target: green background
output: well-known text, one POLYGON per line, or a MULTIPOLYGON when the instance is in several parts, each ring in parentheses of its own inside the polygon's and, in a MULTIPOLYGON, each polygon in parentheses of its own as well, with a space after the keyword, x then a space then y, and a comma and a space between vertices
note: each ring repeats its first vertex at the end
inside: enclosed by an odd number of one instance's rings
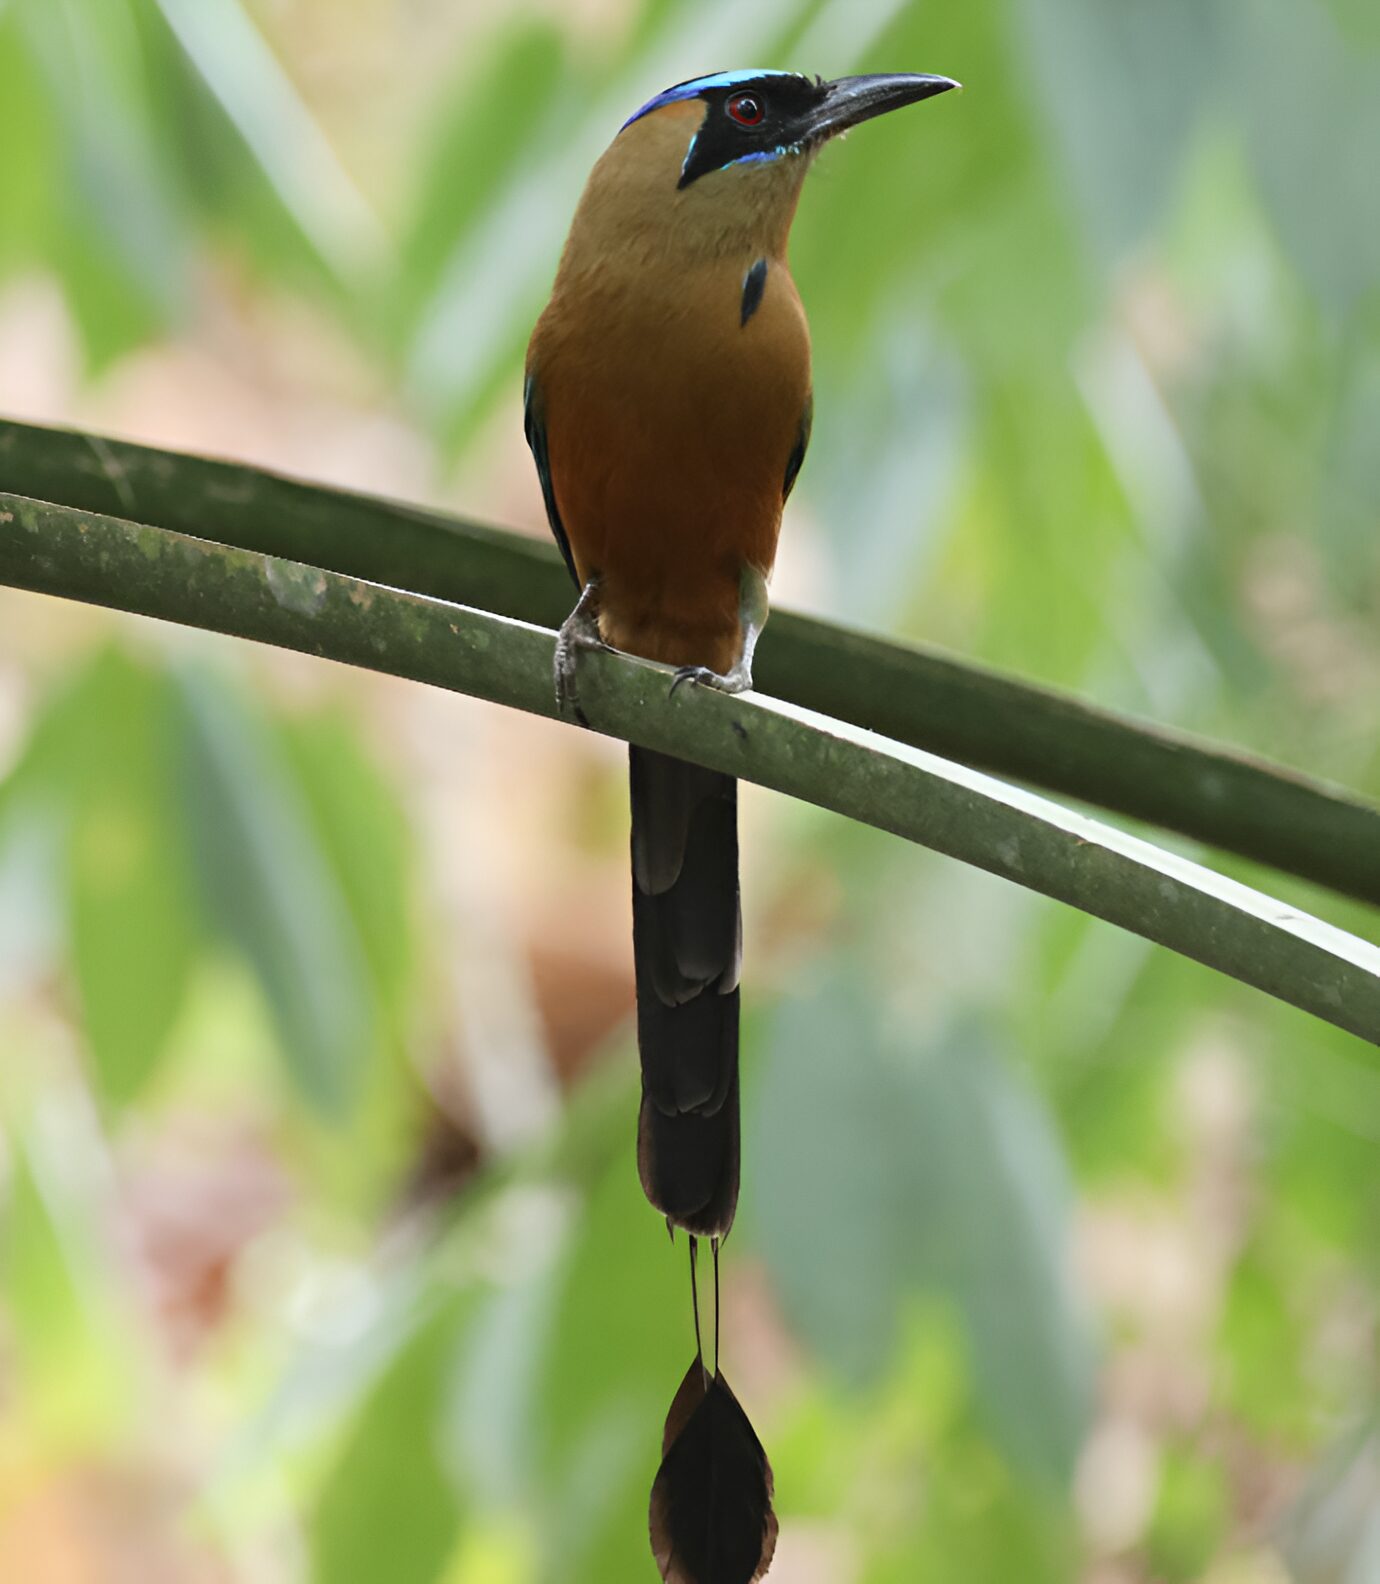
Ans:
MULTIPOLYGON (((0 0, 0 407, 8 414, 239 457, 544 531, 520 426, 519 363, 586 169, 628 113, 667 82, 730 65, 945 71, 967 90, 860 130, 810 176, 791 255, 815 336, 816 435, 782 540, 780 599, 951 649, 1380 794, 1380 15, 1364 0, 587 1, 575 7, 339 0, 0 0)), ((664 1413, 692 1351, 683 1263, 636 1189, 622 759, 605 744, 406 686, 0 591, 0 1578, 351 1584, 615 1584, 649 1577, 645 1511, 664 1413)), ((1380 1082, 1369 1047, 1095 922, 806 808, 747 794, 744 1207, 726 1255, 726 1369, 774 1458, 783 1541, 773 1581, 879 1584, 917 1580, 1363 1584, 1380 1554, 1375 1332, 1380 1260, 1380 1082)), ((1375 939, 1375 916, 1270 876, 1269 888, 1375 939)))

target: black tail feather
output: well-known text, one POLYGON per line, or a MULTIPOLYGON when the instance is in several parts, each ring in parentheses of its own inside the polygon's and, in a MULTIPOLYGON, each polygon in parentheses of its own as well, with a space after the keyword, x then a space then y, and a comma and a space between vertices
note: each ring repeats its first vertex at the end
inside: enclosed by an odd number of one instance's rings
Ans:
POLYGON ((673 1223, 702 1236, 724 1236, 732 1222, 738 1190, 738 976, 741 947, 735 780, 650 750, 630 748, 634 947, 643 1092, 637 1157, 645 1193, 673 1223))
POLYGON ((739 1176, 739 1097, 736 1074, 722 1106, 714 1114, 667 1114, 654 1103, 644 1087, 638 1130, 638 1163, 643 1189, 650 1202, 674 1223, 701 1237, 724 1237, 731 1227, 737 1204, 739 1176))
POLYGON ((744 1411, 721 1373, 710 1376, 698 1354, 681 1384, 668 1415, 663 1438, 663 1459, 652 1490, 649 1519, 652 1548, 662 1578, 669 1584, 755 1584, 771 1567, 779 1528, 773 1509, 773 1476, 767 1457, 744 1411))

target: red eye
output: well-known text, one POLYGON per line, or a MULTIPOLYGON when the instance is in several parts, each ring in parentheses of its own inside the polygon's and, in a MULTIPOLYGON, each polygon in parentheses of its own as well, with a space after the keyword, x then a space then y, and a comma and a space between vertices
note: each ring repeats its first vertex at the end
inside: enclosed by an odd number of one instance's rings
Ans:
POLYGON ((765 112, 762 101, 753 94, 745 93, 731 98, 727 103, 727 111, 734 120, 745 126, 755 126, 763 120, 765 112))

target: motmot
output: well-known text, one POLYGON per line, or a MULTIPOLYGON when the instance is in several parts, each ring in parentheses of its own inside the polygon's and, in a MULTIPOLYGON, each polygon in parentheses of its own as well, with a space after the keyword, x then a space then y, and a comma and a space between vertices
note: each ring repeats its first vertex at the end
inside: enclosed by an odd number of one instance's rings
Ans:
MULTIPOLYGON (((628 119, 595 166, 576 210, 549 301, 532 334, 526 362, 525 423, 551 528, 579 594, 555 646, 555 687, 561 707, 580 718, 577 666, 581 651, 607 646, 675 669, 669 685, 748 690, 783 513, 809 446, 813 410, 809 327, 787 260, 788 239, 807 171, 825 143, 861 123, 959 86, 948 76, 886 73, 827 80, 778 71, 736 70, 693 78, 655 96, 628 119)), ((642 1084, 636 1161, 645 1195, 671 1226, 690 1234, 692 1281, 697 1238, 708 1238, 716 1255, 734 1220, 739 1184, 739 981, 741 937, 735 780, 662 753, 630 748, 635 995, 642 1084)), ((681 1458, 653 1511, 653 1539, 664 1578, 732 1584, 759 1576, 769 1558, 770 1475, 755 1472, 756 1439, 717 1374, 698 1355, 668 1422, 664 1471, 681 1458), (730 1520, 721 1491, 752 1486, 730 1520)))

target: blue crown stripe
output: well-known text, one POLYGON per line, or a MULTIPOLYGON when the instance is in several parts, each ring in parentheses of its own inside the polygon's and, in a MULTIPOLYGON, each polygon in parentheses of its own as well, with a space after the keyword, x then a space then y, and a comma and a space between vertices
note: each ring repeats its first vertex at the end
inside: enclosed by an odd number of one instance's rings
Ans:
POLYGON ((696 78, 668 89, 651 99, 624 123, 623 130, 648 114, 666 105, 701 97, 704 93, 764 79, 785 78, 794 74, 782 71, 759 69, 742 69, 715 73, 696 78))

